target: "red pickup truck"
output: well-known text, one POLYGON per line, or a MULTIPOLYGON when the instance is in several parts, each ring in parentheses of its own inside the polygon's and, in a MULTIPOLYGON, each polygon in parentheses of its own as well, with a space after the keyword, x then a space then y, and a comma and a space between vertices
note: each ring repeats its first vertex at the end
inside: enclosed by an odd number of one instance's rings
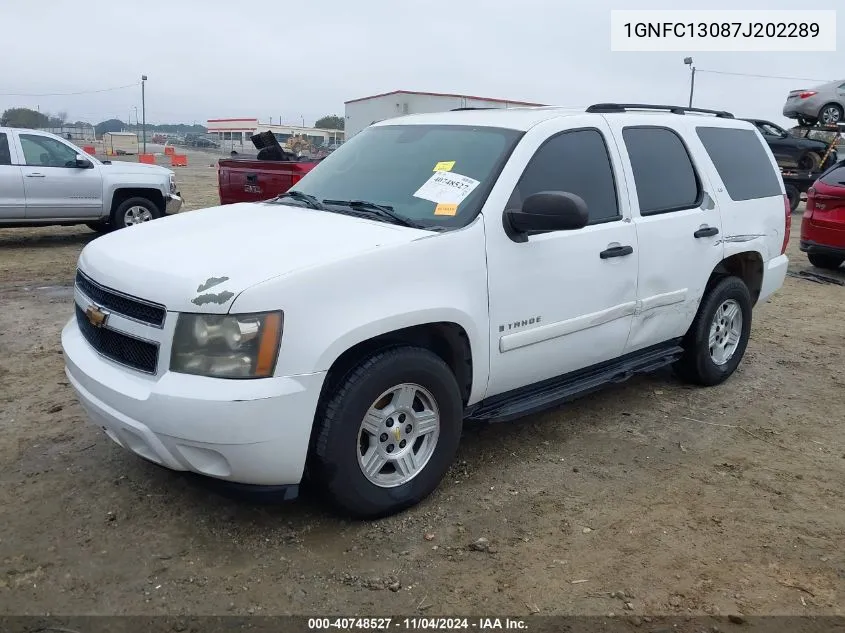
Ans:
POLYGON ((256 202, 270 199, 290 189, 309 171, 318 164, 320 160, 302 159, 284 150, 270 131, 251 136, 253 143, 259 151, 257 157, 239 158, 234 152, 231 158, 218 160, 218 186, 220 201, 222 205, 240 202, 256 202))

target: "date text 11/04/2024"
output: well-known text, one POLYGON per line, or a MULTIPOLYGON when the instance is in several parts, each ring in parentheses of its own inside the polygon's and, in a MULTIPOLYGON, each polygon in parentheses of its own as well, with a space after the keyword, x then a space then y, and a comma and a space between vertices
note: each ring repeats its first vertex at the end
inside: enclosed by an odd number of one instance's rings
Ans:
POLYGON ((627 37, 650 38, 664 38, 668 37, 683 38, 811 38, 819 37, 820 29, 819 23, 814 22, 699 22, 626 22, 624 26, 627 37))
POLYGON ((308 630, 328 630, 335 629, 351 631, 387 630, 395 629, 410 630, 527 630, 527 625, 525 621, 518 618, 502 618, 492 617, 470 618, 420 617, 390 618, 386 617, 368 618, 308 618, 308 630))

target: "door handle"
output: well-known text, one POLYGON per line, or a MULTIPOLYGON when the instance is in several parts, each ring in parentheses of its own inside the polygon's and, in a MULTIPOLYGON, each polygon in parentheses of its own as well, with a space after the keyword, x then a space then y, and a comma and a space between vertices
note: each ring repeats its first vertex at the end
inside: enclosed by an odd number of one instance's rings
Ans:
POLYGON ((31 178, 44 178, 46 174, 35 172, 34 173, 30 173, 26 174, 26 177, 31 178))
POLYGON ((719 233, 719 229, 715 227, 703 227, 694 232, 694 237, 697 238, 711 237, 716 235, 719 233))
POLYGON ((600 258, 603 259, 626 256, 633 253, 633 247, 629 245, 623 246, 613 246, 601 252, 600 253, 600 258))

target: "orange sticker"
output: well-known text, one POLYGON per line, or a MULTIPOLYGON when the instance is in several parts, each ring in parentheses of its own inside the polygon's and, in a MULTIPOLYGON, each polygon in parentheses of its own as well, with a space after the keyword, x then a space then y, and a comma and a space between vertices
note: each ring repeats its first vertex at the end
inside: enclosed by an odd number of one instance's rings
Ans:
POLYGON ((457 212, 458 205, 453 203, 439 203, 436 207, 434 213, 435 215, 450 216, 455 216, 457 212))

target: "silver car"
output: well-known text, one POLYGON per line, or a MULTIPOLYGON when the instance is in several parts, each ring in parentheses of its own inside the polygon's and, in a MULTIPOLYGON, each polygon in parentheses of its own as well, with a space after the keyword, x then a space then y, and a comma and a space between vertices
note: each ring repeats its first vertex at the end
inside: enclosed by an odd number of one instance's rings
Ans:
POLYGON ((800 124, 813 124, 834 125, 845 122, 845 80, 839 80, 823 84, 811 89, 794 90, 790 92, 783 108, 783 116, 792 119, 797 119, 800 124))

